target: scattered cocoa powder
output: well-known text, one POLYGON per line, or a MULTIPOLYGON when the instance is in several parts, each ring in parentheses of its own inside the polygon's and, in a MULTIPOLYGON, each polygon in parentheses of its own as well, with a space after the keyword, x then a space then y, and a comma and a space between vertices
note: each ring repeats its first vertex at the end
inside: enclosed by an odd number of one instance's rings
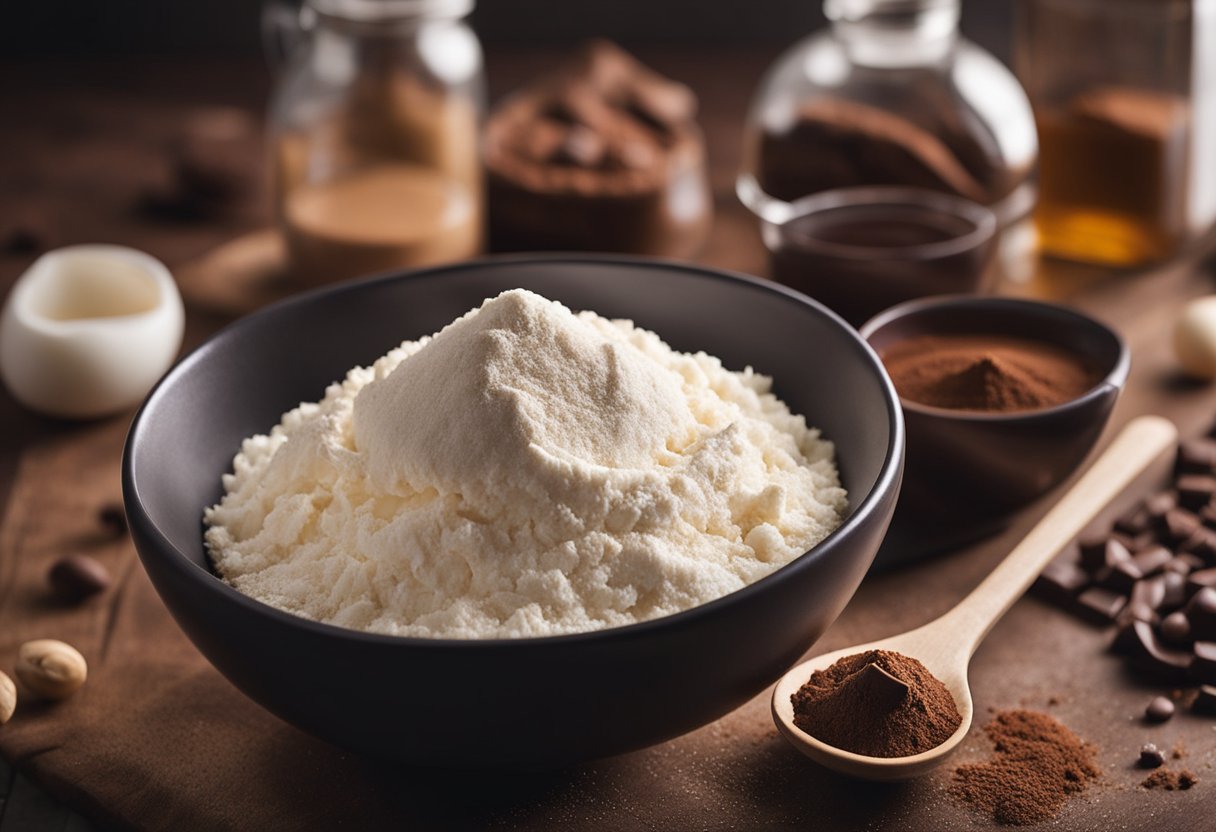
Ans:
POLYGON ((883 361, 900 395, 915 402, 947 409, 1006 412, 1051 407, 1078 397, 1094 386, 1098 379, 1093 369, 1081 358, 1053 345, 1028 339, 981 335, 914 336, 883 351, 883 361))
POLYGON ((1065 726, 1048 714, 1026 710, 1009 710, 998 713, 983 729, 994 747, 995 755, 986 762, 959 766, 954 772, 950 792, 955 797, 990 815, 998 823, 1016 825, 1035 823, 1055 816, 1070 796, 1084 790, 1090 782, 1100 776, 1094 747, 1079 738, 1065 726))
POLYGON ((1148 775, 1140 784, 1144 789, 1160 789, 1168 791, 1188 790, 1199 781, 1197 777, 1190 769, 1176 770, 1161 768, 1148 775))
POLYGON ((952 735, 962 721, 953 697, 944 685, 917 660, 894 652, 875 650, 844 657, 825 670, 816 671, 792 697, 796 725, 805 732, 834 747, 867 756, 888 758, 914 755, 934 748, 952 735))

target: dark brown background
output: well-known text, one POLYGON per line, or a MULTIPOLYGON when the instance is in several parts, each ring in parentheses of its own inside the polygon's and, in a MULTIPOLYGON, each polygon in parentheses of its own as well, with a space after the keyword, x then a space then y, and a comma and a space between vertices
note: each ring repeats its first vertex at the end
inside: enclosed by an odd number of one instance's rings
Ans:
MULTIPOLYGON (((471 18, 486 46, 563 43, 595 35, 637 43, 692 44, 788 43, 824 23, 820 0, 481 0, 471 18)), ((17 55, 214 54, 254 56, 260 49, 258 26, 261 4, 256 0, 38 0, 6 3, 0 23, 0 55, 17 55)), ((963 5, 963 31, 1002 57, 1007 55, 1014 0, 967 0, 963 5)))

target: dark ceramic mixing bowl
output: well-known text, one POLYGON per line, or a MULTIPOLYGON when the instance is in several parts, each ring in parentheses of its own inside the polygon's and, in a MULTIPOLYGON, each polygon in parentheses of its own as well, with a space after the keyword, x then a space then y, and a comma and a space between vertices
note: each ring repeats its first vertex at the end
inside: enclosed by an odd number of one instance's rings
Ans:
POLYGON ((144 566, 167 607, 201 652, 237 687, 272 712, 309 733, 356 751, 419 764, 453 765, 560 764, 639 748, 684 733, 729 712, 769 685, 821 635, 856 591, 886 531, 899 490, 904 444, 898 397, 874 352, 838 317, 803 296, 762 281, 696 267, 640 260, 554 257, 491 260, 347 284, 302 295, 245 318, 221 332, 175 367, 151 394, 131 427, 123 465, 124 494, 134 539, 144 566), (633 319, 682 351, 706 350, 737 370, 749 365, 776 378, 776 393, 835 442, 841 475, 850 497, 848 519, 831 536, 792 563, 738 592, 677 615, 629 626, 576 635, 520 640, 448 641, 373 635, 304 620, 239 594, 211 572, 203 547, 201 512, 221 497, 220 479, 245 436, 266 431, 298 402, 318 400, 326 386, 356 364, 367 364, 401 341, 432 333, 487 298, 514 287, 528 288, 575 308, 633 319))

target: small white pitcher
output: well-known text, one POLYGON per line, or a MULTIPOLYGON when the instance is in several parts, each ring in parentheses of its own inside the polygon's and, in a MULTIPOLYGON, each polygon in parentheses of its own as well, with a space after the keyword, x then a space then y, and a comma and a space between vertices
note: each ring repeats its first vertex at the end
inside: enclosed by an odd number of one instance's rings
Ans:
POLYGON ((137 404, 172 363, 181 345, 184 322, 183 304, 170 272, 160 261, 140 251, 113 245, 79 245, 44 253, 16 282, 0 317, 0 377, 17 400, 31 409, 63 418, 93 418, 121 411, 137 404))

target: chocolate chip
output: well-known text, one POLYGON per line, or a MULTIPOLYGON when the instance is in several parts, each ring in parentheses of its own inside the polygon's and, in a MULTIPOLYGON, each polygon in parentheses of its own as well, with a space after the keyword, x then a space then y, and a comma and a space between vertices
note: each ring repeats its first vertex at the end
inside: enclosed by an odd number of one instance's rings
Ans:
POLYGON ((1168 541, 1177 544, 1187 540, 1201 525, 1198 517, 1193 513, 1183 508, 1175 508, 1167 512, 1164 518, 1164 532, 1168 541))
POLYGON ((1130 552, 1134 552, 1138 549, 1151 545, 1157 542, 1155 533, 1147 531, 1138 535, 1132 535, 1122 532, 1112 532, 1110 539, 1119 543, 1130 552))
POLYGON ((1186 553, 1175 556, 1165 567, 1165 571, 1177 573, 1184 576, 1190 572, 1203 567, 1203 562, 1196 556, 1190 553, 1186 553))
POLYGON ((1141 749, 1139 754, 1138 765, 1142 768, 1150 769, 1159 767, 1165 763, 1165 755, 1152 743, 1146 743, 1141 749))
POLYGON ((1174 645, 1184 645, 1190 643, 1190 623, 1183 612, 1174 612, 1164 618, 1159 628, 1162 639, 1174 645))
MULTIPOLYGON (((1093 572, 1102 567, 1108 565, 1108 561, 1120 559, 1117 550, 1113 557, 1107 555, 1110 542, 1110 535, 1102 535, 1100 536, 1084 536, 1078 540, 1079 560, 1081 567, 1089 572, 1093 572)), ((1120 544, 1119 548, 1127 549, 1120 544)), ((1131 552, 1126 552, 1128 558, 1131 552)))
POLYGON ((1206 587, 1216 587, 1216 568, 1208 568, 1189 573, 1186 578, 1185 589, 1188 598, 1192 597, 1202 589, 1206 587))
POLYGON ((1129 603, 1133 605, 1142 605, 1154 611, 1161 607, 1164 601, 1166 592, 1164 575, 1149 579, 1141 580, 1134 585, 1130 594, 1129 603))
POLYGON ((1192 597, 1184 610, 1190 623, 1192 636, 1198 640, 1216 640, 1216 588, 1205 586, 1192 597))
POLYGON ((1134 621, 1131 625, 1129 634, 1122 636, 1126 642, 1125 648, 1132 666, 1144 673, 1170 683, 1181 683, 1187 679, 1192 656, 1190 651, 1179 649, 1166 644, 1158 638, 1151 623, 1143 621, 1134 621))
POLYGON ((1076 600, 1078 614, 1094 623, 1104 625, 1114 621, 1127 603, 1126 596, 1102 587, 1092 587, 1080 593, 1076 600))
POLYGON ((1216 564, 1216 532, 1203 525, 1177 547, 1180 552, 1193 554, 1203 563, 1207 565, 1216 564))
POLYGON ((1114 524, 1114 529, 1127 534, 1136 535, 1148 529, 1150 525, 1151 518, 1149 513, 1143 505, 1137 505, 1117 519, 1114 524))
POLYGON ((1034 589, 1040 594, 1056 603, 1063 604, 1071 602, 1074 597, 1087 587, 1090 581, 1087 573, 1071 560, 1058 559, 1048 564, 1035 582, 1034 589))
POLYGON ((1151 700, 1145 710, 1145 719, 1150 722, 1155 723, 1159 723, 1167 721, 1174 716, 1176 708, 1172 700, 1163 696, 1157 696, 1151 700))
POLYGON ((1160 619, 1155 609, 1147 604, 1133 600, 1128 602, 1116 619, 1116 625, 1124 627, 1135 621, 1144 621, 1156 625, 1160 619))
POLYGON ((1191 677, 1202 683, 1216 683, 1216 643, 1204 641, 1196 641, 1192 648, 1194 655, 1190 669, 1191 677))
POLYGON ((124 509, 121 505, 113 504, 107 504, 98 511, 98 521, 101 526, 114 537, 120 537, 128 533, 128 524, 124 509))
POLYGON ((48 573, 48 581, 55 596, 66 603, 74 604, 105 591, 112 584, 108 570, 98 561, 85 555, 76 554, 62 558, 54 563, 48 573))
POLYGON ((1080 563, 1082 568, 1092 573, 1119 563, 1130 561, 1133 556, 1124 544, 1113 538, 1107 538, 1102 540, 1100 544, 1093 542, 1082 544, 1080 563))
POLYGON ((1148 577, 1156 574, 1164 569, 1165 565, 1175 557, 1171 551, 1159 545, 1156 545, 1138 552, 1133 556, 1132 560, 1143 576, 1148 577))
POLYGON ((1216 714, 1216 686, 1204 684, 1200 686, 1196 697, 1191 706, 1193 711, 1199 713, 1216 714))
POLYGON ((1216 478, 1208 474, 1189 474, 1179 477, 1176 483, 1179 504, 1193 511, 1197 511, 1211 502, 1213 497, 1216 493, 1216 478))
POLYGON ((1143 504, 1131 508, 1123 513, 1115 522, 1115 531, 1133 535, 1147 531, 1153 518, 1149 515, 1148 510, 1143 504))
POLYGON ((1187 601, 1186 588, 1186 579, 1182 574, 1172 571, 1161 573, 1158 579, 1162 588, 1162 596, 1161 601, 1156 607, 1161 610, 1171 611, 1180 607, 1187 601))
POLYGON ((1177 506, 1177 495, 1171 491, 1163 491, 1150 497, 1144 502, 1144 507, 1152 522, 1158 522, 1163 520, 1167 512, 1177 506))
POLYGON ((1180 444, 1175 467, 1176 473, 1180 475, 1197 474, 1201 475, 1211 473, 1216 470, 1216 442, 1211 439, 1194 439, 1185 441, 1180 444))
POLYGON ((1119 593, 1125 595, 1131 592, 1137 581, 1141 580, 1144 576, 1135 562, 1130 559, 1100 569, 1095 576, 1095 580, 1098 585, 1119 593))

